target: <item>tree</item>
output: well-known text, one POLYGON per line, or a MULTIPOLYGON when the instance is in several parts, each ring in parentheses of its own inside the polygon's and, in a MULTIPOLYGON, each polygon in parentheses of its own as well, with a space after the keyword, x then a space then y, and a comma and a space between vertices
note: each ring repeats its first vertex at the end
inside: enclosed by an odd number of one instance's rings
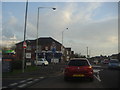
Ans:
POLYGON ((85 55, 81 55, 81 53, 77 54, 79 53, 75 53, 74 57, 75 55, 75 58, 86 58, 86 56, 85 55))

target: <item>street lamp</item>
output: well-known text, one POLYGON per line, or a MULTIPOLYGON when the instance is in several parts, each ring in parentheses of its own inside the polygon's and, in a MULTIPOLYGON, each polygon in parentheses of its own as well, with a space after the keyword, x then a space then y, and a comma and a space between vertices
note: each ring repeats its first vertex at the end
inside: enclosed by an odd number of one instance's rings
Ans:
POLYGON ((63 31, 62 32, 62 46, 63 44, 63 37, 64 31, 68 30, 68 28, 67 28, 63 31))
POLYGON ((86 47, 87 49, 87 59, 88 57, 88 47, 86 47))
MULTIPOLYGON (((64 54, 63 49, 63 45, 64 47, 63 42, 64 31, 68 30, 68 28, 66 28, 66 29, 62 31, 62 51, 61 49, 62 53, 63 54, 64 54)), ((63 56, 62 54, 62 58, 63 60, 63 56)))
POLYGON ((38 7, 38 8, 37 21, 37 34, 36 47, 36 64, 38 60, 38 35, 39 23, 39 9, 46 8, 47 8, 51 9, 56 10, 56 8, 50 7, 38 7))

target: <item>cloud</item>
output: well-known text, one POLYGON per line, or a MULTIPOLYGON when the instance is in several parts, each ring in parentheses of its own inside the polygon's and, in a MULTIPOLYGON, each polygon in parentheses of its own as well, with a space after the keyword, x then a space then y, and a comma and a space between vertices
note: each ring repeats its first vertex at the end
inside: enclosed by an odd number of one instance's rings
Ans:
MULTIPOLYGON (((118 30, 117 22, 118 24, 117 19, 118 18, 109 16, 98 20, 93 19, 94 15, 94 11, 102 7, 102 3, 83 3, 85 2, 79 3, 72 3, 68 2, 70 3, 64 3, 64 6, 62 7, 58 5, 56 5, 57 10, 55 11, 48 10, 44 12, 40 12, 39 29, 38 31, 39 37, 43 37, 47 36, 48 37, 52 37, 58 41, 61 42, 62 40, 62 31, 63 31, 67 29, 65 28, 69 28, 68 31, 65 31, 64 34, 64 43, 65 47, 71 46, 74 51, 76 52, 80 52, 84 54, 86 54, 86 47, 88 46, 92 51, 92 53, 93 55, 102 53, 104 50, 104 53, 111 53, 117 51, 117 39, 118 41, 117 28, 118 30)), ((21 40, 23 40, 23 36, 24 24, 21 24, 20 20, 12 14, 11 15, 9 19, 3 27, 3 36, 4 40, 10 40, 7 38, 10 38, 16 35, 16 39, 20 41, 21 40)), ((33 13, 28 15, 26 38, 27 39, 35 39, 37 34, 37 14, 35 14, 33 13)))
POLYGON ((28 20, 27 24, 26 37, 26 39, 29 39, 36 38, 37 34, 37 32, 36 25, 29 21, 28 20))
POLYGON ((72 19, 72 22, 70 23, 75 24, 75 23, 78 23, 78 22, 82 24, 82 23, 86 23, 87 22, 87 23, 92 20, 92 17, 94 14, 93 12, 95 11, 95 9, 98 9, 102 5, 102 3, 98 3, 97 1, 96 3, 94 2, 94 3, 85 3, 83 2, 83 3, 81 3, 80 5, 76 6, 76 8, 73 8, 73 11, 74 11, 73 13, 75 12, 75 10, 77 10, 77 14, 72 14, 73 16, 71 16, 72 18, 71 18, 72 19), (81 6, 80 6, 81 5, 81 6), (79 9, 78 9, 79 8, 79 9))
MULTIPOLYGON (((40 14, 40 25, 39 23, 40 31, 40 36, 52 35, 52 36, 56 38, 60 41, 61 41, 61 35, 62 31, 66 29, 68 27, 72 28, 73 25, 74 27, 85 23, 86 25, 86 21, 87 23, 90 19, 91 21, 92 13, 93 11, 99 7, 100 7, 101 3, 95 3, 85 4, 85 6, 79 6, 78 3, 67 3, 66 2, 65 7, 62 8, 57 6, 56 8, 58 9, 54 12, 50 11, 50 12, 44 14, 40 14)), ((74 29, 76 29, 75 27, 74 29)))
POLYGON ((2 40, 0 44, 3 46, 9 46, 13 44, 13 42, 18 42, 19 41, 18 36, 16 38, 16 33, 19 33, 18 35, 22 36, 19 34, 22 34, 18 32, 22 29, 18 27, 22 27, 19 25, 18 19, 11 13, 10 12, 10 17, 5 23, 4 19, 3 17, 3 22, 2 35, 2 40), (14 40, 13 41, 13 39, 14 39, 14 40))
POLYGON ((115 52, 113 53, 117 52, 118 48, 118 27, 117 29, 118 25, 117 18, 112 18, 111 16, 111 19, 102 20, 95 22, 94 21, 88 24, 86 23, 81 25, 77 24, 78 25, 73 25, 71 26, 73 30, 70 29, 69 31, 65 33, 64 43, 66 46, 70 44, 69 43, 68 41, 72 40, 75 42, 71 42, 74 46, 71 47, 77 52, 82 52, 84 55, 86 52, 86 50, 85 50, 87 46, 94 51, 96 48, 97 50, 95 52, 100 55, 101 54, 99 53, 104 51, 104 55, 105 53, 107 54, 111 54, 109 53, 115 52))
POLYGON ((117 49, 117 18, 111 17, 109 15, 109 17, 98 20, 95 20, 91 18, 94 16, 94 10, 95 10, 102 6, 102 3, 87 3, 89 4, 83 3, 86 5, 81 7, 76 3, 67 3, 64 8, 57 7, 58 9, 57 11, 53 12, 49 11, 51 12, 45 13, 40 15, 40 23, 39 28, 40 26, 39 35, 40 36, 50 36, 56 39, 60 42, 62 41, 62 31, 64 31, 68 26, 69 30, 64 32, 64 44, 67 48, 67 46, 71 46, 76 52, 82 52, 84 55, 86 52, 86 50, 83 50, 88 46, 94 50, 96 49, 94 48, 99 48, 99 49, 96 53, 101 54, 98 52, 102 52, 101 50, 103 49, 107 51, 111 50, 111 51, 115 52, 117 49), (112 49, 112 50, 110 49, 111 47, 112 49), (107 48, 108 50, 105 49, 107 48), (113 49, 114 47, 114 51, 113 49), (59 11, 60 10, 62 11, 59 11))
MULTIPOLYGON (((5 23, 3 23, 3 29, 2 27, 3 31, 2 29, 2 35, 6 37, 7 38, 13 37, 14 33, 14 32, 16 29, 15 28, 17 25, 18 21, 16 17, 14 16, 10 16, 10 19, 5 23)), ((4 20, 4 19, 3 18, 3 20, 4 20)))

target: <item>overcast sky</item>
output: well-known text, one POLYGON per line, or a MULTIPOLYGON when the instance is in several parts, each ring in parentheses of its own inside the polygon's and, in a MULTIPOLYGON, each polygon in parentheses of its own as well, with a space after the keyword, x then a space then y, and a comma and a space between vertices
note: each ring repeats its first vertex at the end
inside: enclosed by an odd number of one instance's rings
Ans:
MULTIPOLYGON (((40 14, 39 12, 40 17, 39 24, 39 37, 51 37, 61 43, 62 41, 62 31, 64 31, 64 36, 63 45, 66 47, 71 47, 74 52, 78 53, 82 53, 80 54, 86 55, 88 46, 90 53, 91 56, 102 55, 110 55, 116 53, 118 53, 118 3, 116 2, 29 2, 28 7, 28 14, 26 39, 36 39, 37 29, 36 30, 37 24, 37 11, 38 7, 57 7, 56 11, 51 10, 53 9, 48 8, 44 8, 40 9, 40 14), (67 28, 69 29, 67 31, 66 27, 67 28)), ((2 40, 3 38, 2 44, 4 45, 8 45, 12 42, 15 41, 19 41, 17 42, 23 41, 24 24, 25 6, 25 2, 3 2, 2 5, 2 40)))

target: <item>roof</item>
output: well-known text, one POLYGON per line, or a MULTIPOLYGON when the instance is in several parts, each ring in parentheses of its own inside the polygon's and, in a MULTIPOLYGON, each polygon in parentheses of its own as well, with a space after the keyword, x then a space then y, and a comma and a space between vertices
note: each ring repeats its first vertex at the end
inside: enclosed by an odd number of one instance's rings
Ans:
MULTIPOLYGON (((42 44, 50 43, 54 42, 59 44, 62 45, 61 43, 60 43, 56 40, 50 37, 41 37, 39 38, 38 39, 39 43, 42 42, 42 44)), ((33 40, 26 40, 26 42, 36 43, 36 41, 37 39, 33 40)), ((16 43, 16 45, 23 43, 23 40, 22 42, 16 43)))

